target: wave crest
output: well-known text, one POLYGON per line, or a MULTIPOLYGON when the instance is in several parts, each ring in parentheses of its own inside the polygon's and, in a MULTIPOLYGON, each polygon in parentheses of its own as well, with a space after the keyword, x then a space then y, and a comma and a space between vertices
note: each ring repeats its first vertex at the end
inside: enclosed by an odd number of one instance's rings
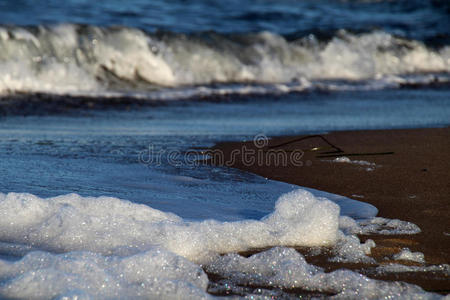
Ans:
POLYGON ((450 72, 450 46, 432 50, 420 41, 402 39, 381 31, 361 34, 354 34, 340 30, 329 41, 320 41, 313 35, 290 41, 282 36, 269 32, 235 35, 224 35, 210 32, 199 34, 157 33, 149 34, 135 28, 117 27, 104 28, 92 26, 65 24, 51 27, 0 27, 0 93, 27 92, 72 93, 118 91, 151 91, 165 87, 177 87, 199 85, 242 83, 273 84, 320 80, 377 80, 390 76, 450 72))

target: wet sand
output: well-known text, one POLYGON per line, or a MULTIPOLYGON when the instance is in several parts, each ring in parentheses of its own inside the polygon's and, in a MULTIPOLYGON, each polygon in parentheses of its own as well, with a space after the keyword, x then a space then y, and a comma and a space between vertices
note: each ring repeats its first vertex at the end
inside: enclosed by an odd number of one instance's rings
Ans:
MULTIPOLYGON (((282 181, 346 196, 353 199, 370 203, 380 209, 377 216, 413 222, 421 228, 421 233, 413 235, 380 235, 360 236, 360 240, 373 239, 377 245, 372 251, 372 255, 379 264, 392 263, 391 256, 407 246, 412 252, 419 251, 425 253, 426 264, 450 264, 450 128, 426 129, 353 131, 333 132, 310 137, 304 136, 274 137, 265 142, 262 138, 256 146, 253 141, 243 142, 226 142, 218 144, 214 147, 224 152, 225 161, 215 163, 229 166, 254 173, 270 179, 282 181), (257 152, 264 159, 249 164, 244 157, 237 155, 231 160, 233 150, 242 148, 244 146, 257 152), (277 161, 269 153, 275 150, 290 153, 294 151, 304 153, 300 160, 277 161), (346 157, 353 161, 365 161, 350 163, 333 161, 340 157, 346 157)), ((426 289, 443 293, 450 292, 450 280, 447 275, 428 273, 370 275, 371 277, 390 280, 402 280, 420 285, 426 289)), ((323 266, 329 270, 344 267, 361 270, 363 274, 373 266, 331 264, 323 257, 309 257, 310 261, 323 266)), ((307 250, 298 249, 307 254, 307 250)), ((412 262, 402 262, 407 265, 412 262)))

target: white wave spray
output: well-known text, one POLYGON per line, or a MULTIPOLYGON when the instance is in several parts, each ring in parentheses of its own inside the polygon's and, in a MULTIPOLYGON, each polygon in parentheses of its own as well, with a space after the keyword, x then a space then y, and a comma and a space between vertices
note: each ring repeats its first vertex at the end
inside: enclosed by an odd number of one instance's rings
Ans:
MULTIPOLYGON (((267 32, 237 35, 223 35, 212 33, 189 35, 170 33, 148 34, 138 29, 119 27, 104 28, 92 26, 65 24, 49 27, 0 27, 0 94, 23 92, 33 92, 106 95, 112 92, 128 93, 137 91, 148 92, 165 87, 206 86, 213 83, 268 84, 290 84, 289 88, 274 86, 277 91, 301 90, 315 80, 348 80, 352 81, 371 80, 393 84, 405 82, 404 75, 418 75, 426 73, 450 73, 450 46, 437 50, 429 48, 419 41, 406 40, 381 31, 355 35, 344 31, 337 32, 330 41, 320 41, 312 36, 290 41, 279 35, 267 32)), ((415 80, 422 82, 433 81, 437 78, 418 76, 415 80)))

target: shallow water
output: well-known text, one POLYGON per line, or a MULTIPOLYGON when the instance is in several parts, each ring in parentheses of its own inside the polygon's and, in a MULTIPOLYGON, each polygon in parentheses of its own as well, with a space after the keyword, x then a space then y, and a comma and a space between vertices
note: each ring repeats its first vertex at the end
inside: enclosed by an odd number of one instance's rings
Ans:
MULTIPOLYGON (((264 180, 251 175, 229 169, 212 167, 202 164, 198 167, 183 161, 183 153, 190 149, 208 147, 219 141, 228 140, 251 140, 256 134, 276 135, 325 132, 331 130, 425 127, 447 125, 450 108, 446 90, 396 90, 373 92, 354 92, 330 94, 295 94, 277 99, 252 99, 230 103, 210 103, 190 102, 183 105, 161 106, 141 109, 137 111, 100 111, 48 116, 7 116, 0 121, 0 155, 3 167, 0 173, 0 191, 28 192, 45 197, 75 192, 87 196, 106 195, 148 204, 156 208, 171 211, 188 218, 217 218, 223 220, 241 218, 259 218, 272 211, 274 202, 280 193, 276 188, 272 193, 266 190, 258 191, 258 185, 264 185, 264 180), (245 202, 241 201, 243 190, 250 189, 250 184, 256 184, 247 194, 245 202), (171 162, 167 160, 170 155, 175 155, 171 162)), ((308 172, 306 164, 303 171, 308 172)))

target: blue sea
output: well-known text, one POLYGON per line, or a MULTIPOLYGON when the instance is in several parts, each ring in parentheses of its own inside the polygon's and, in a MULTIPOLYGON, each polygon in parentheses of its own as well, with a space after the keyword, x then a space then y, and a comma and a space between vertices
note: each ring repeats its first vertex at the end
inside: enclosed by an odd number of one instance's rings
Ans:
MULTIPOLYGON (((309 247, 318 253, 332 248, 332 261, 377 264, 368 255, 375 242, 360 242, 356 233, 386 234, 386 224, 391 224, 390 233, 414 234, 421 230, 415 224, 376 217, 377 209, 369 204, 344 197, 271 180, 230 168, 210 166, 204 151, 219 141, 244 141, 282 135, 317 134, 340 130, 447 127, 450 122, 450 3, 443 0, 329 0, 196 0, 64 1, 0 0, 0 299, 206 299, 224 296, 239 298, 289 298, 333 295, 344 299, 421 297, 432 299, 441 297, 411 284, 379 281, 345 269, 329 273, 311 264, 291 247, 309 247), (265 250, 247 258, 236 253, 256 249, 265 250)), ((449 265, 409 267, 408 272, 432 270, 450 274, 449 265)), ((406 249, 403 257, 420 257, 406 249)), ((302 173, 315 166, 303 166, 302 173)), ((379 266, 379 272, 390 272, 379 266)))

